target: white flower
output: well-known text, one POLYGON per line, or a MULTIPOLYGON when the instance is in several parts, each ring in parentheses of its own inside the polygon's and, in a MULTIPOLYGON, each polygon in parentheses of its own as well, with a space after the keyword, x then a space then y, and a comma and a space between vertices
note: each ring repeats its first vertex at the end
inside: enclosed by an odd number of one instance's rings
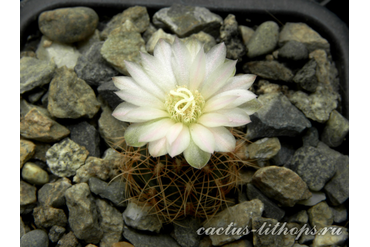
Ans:
POLYGON ((257 96, 248 90, 257 76, 248 74, 234 77, 236 61, 226 59, 226 49, 223 43, 216 45, 205 55, 202 45, 197 40, 192 40, 186 43, 176 38, 172 46, 161 39, 154 50, 154 56, 141 52, 141 65, 125 61, 126 67, 132 77, 122 76, 113 78, 113 83, 121 90, 116 93, 124 102, 117 106, 112 115, 121 121, 132 122, 126 130, 124 138, 128 145, 139 147, 149 144, 148 148, 151 155, 155 157, 168 154, 173 157, 182 153, 189 164, 194 167, 199 169, 206 165, 214 151, 225 152, 232 152, 235 148, 235 138, 226 127, 242 126, 250 122, 249 115, 254 113, 258 109, 250 104, 257 96))

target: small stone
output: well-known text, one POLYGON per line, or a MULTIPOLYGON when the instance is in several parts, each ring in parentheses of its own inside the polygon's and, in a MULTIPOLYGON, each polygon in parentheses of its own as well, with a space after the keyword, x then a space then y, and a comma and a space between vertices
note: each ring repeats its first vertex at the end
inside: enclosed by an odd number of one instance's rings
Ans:
POLYGON ((94 177, 96 177, 100 179, 105 180, 109 179, 111 171, 111 165, 109 161, 94 157, 88 157, 86 160, 84 165, 79 168, 76 172, 76 174, 73 179, 73 182, 77 183, 88 182, 89 178, 94 177))
POLYGON ((46 142, 53 142, 58 141, 63 138, 69 135, 70 131, 66 128, 50 118, 38 109, 34 108, 28 112, 24 117, 21 117, 20 128, 20 133, 23 137, 39 141, 46 142))
POLYGON ((257 94, 277 93, 282 92, 282 86, 281 86, 277 84, 271 83, 266 80, 259 80, 257 85, 258 89, 256 91, 257 94))
POLYGON ((253 247, 252 243, 251 242, 251 241, 244 239, 236 241, 234 241, 234 242, 223 245, 223 247, 253 247))
POLYGON ((111 109, 115 109, 121 102, 122 104, 122 99, 118 97, 119 96, 115 93, 120 90, 115 86, 112 80, 110 80, 110 81, 102 83, 97 89, 97 90, 99 94, 108 104, 111 109))
POLYGON ((103 106, 102 109, 103 110, 101 115, 98 121, 99 127, 99 132, 101 136, 105 141, 107 144, 113 148, 118 148, 122 147, 125 143, 124 139, 123 139, 125 131, 128 126, 129 125, 125 122, 120 121, 112 116, 112 112, 110 108, 107 106, 103 106))
POLYGON ((157 30, 157 28, 153 25, 150 23, 147 29, 142 35, 143 38, 146 44, 147 44, 149 40, 152 36, 157 30))
POLYGON ((159 232, 162 227, 162 223, 159 218, 158 216, 153 213, 154 208, 153 207, 149 205, 145 205, 135 201, 130 201, 127 206, 127 207, 123 213, 123 218, 125 222, 125 224, 129 226, 139 230, 144 230, 159 233, 159 232))
POLYGON ((125 184, 124 182, 117 179, 112 182, 109 184, 97 178, 93 177, 91 177, 88 182, 91 190, 94 194, 98 195, 103 198, 107 199, 115 204, 115 206, 121 207, 127 205, 124 202, 126 198, 125 195, 125 184))
POLYGON ((149 53, 153 54, 155 48, 159 40, 162 39, 168 43, 171 44, 174 42, 176 36, 171 34, 165 33, 161 28, 157 30, 156 30, 148 37, 148 41, 146 43, 146 49, 149 53))
POLYGON ((46 184, 41 188, 39 189, 38 194, 38 199, 41 205, 44 206, 50 206, 56 208, 60 208, 64 206, 65 204, 65 197, 64 195, 66 190, 72 186, 70 180, 66 178, 61 178, 63 179, 60 179, 55 182, 46 184))
POLYGON ((114 179, 115 178, 120 174, 121 174, 121 169, 122 161, 123 157, 121 153, 118 152, 112 148, 108 148, 104 153, 102 158, 110 163, 110 179, 114 179))
POLYGON ((240 25, 239 24, 239 28, 238 26, 240 32, 245 46, 247 46, 248 43, 253 35, 255 31, 251 28, 246 26, 240 25))
POLYGON ((60 240, 64 233, 65 233, 66 229, 63 227, 55 225, 50 228, 48 236, 49 236, 50 241, 54 243, 60 240))
POLYGON ((153 17, 153 24, 159 28, 165 29, 165 28, 169 29, 173 32, 180 37, 186 37, 194 33, 201 31, 211 34, 214 38, 218 36, 220 27, 223 21, 220 16, 210 12, 209 10, 203 7, 186 6, 178 4, 174 4, 168 8, 163 8, 156 12, 153 17))
POLYGON ((261 94, 257 100, 264 106, 251 116, 252 123, 248 124, 246 138, 250 140, 263 137, 290 136, 294 136, 299 134, 306 128, 311 127, 311 124, 299 110, 291 104, 287 98, 281 93, 261 94))
POLYGON ((20 206, 25 206, 31 204, 36 203, 36 187, 33 186, 25 182, 21 181, 20 182, 20 206))
POLYGON ((20 93, 22 94, 38 87, 40 87, 49 83, 53 77, 54 71, 56 67, 54 63, 49 61, 38 60, 38 59, 31 57, 25 57, 20 60, 20 93))
POLYGON ((347 240, 349 235, 348 232, 347 228, 340 226, 332 225, 334 226, 328 226, 328 231, 324 234, 317 234, 314 240, 312 247, 316 247, 335 246, 340 246, 347 240), (338 236, 338 234, 333 234, 333 230, 334 231, 339 234, 338 230, 341 230, 341 232, 338 236))
POLYGON ((96 87, 101 85, 105 82, 109 81, 114 76, 118 75, 118 72, 110 66, 102 56, 100 52, 102 46, 103 46, 104 42, 95 42, 86 53, 80 56, 74 69, 78 77, 86 82, 89 86, 96 87))
POLYGON ((257 75, 265 79, 278 80, 289 82, 291 82, 293 78, 293 74, 291 70, 280 63, 276 61, 253 61, 245 64, 243 69, 246 71, 246 69, 250 70, 252 73, 257 75))
POLYGON ((309 220, 312 227, 315 226, 317 230, 330 225, 333 223, 333 216, 332 211, 328 205, 325 201, 323 201, 314 206, 309 209, 308 210, 309 220))
POLYGON ((309 52, 313 51, 317 49, 324 49, 329 51, 330 45, 327 40, 321 37, 317 32, 310 28, 307 24, 303 23, 289 23, 289 22, 285 24, 280 33, 279 40, 279 46, 282 46, 289 41, 295 40, 304 44, 309 52))
POLYGON ((310 235, 312 234, 306 235, 307 234, 302 234, 299 240, 300 245, 301 244, 305 244, 310 245, 314 239, 315 237, 315 235, 310 235))
POLYGON ((294 146, 295 145, 292 145, 290 141, 282 139, 279 139, 279 140, 281 147, 278 153, 268 161, 272 164, 276 166, 281 166, 287 163, 289 160, 294 154, 296 150, 294 146))
POLYGON ((69 233, 65 235, 58 241, 57 246, 58 247, 77 247, 79 243, 75 235, 71 230, 69 233))
POLYGON ((26 140, 21 139, 20 142, 20 168, 22 168, 24 163, 31 158, 32 158, 35 152, 36 145, 33 142, 26 140))
POLYGON ((37 229, 29 232, 24 235, 23 236, 20 241, 20 247, 47 247, 49 246, 49 242, 48 235, 42 230, 37 229))
POLYGON ((42 114, 50 118, 52 118, 52 117, 48 111, 44 107, 35 105, 29 103, 25 100, 24 99, 20 99, 20 117, 23 118, 34 108, 35 108, 42 114))
POLYGON ((201 226, 199 219, 189 217, 179 222, 179 224, 174 224, 174 229, 171 235, 182 247, 198 247, 200 244, 200 240, 201 236, 196 233, 197 231, 201 226))
POLYGON ((246 48, 241 37, 240 31, 239 31, 237 22, 234 15, 230 14, 224 19, 224 21, 220 29, 220 37, 221 41, 225 43, 227 50, 226 57, 230 59, 241 61, 243 56, 246 54, 246 48))
POLYGON ((133 245, 127 242, 116 242, 118 243, 113 243, 111 247, 135 247, 133 245))
POLYGON ((332 85, 335 89, 338 85, 337 76, 338 76, 338 72, 334 64, 331 63, 328 58, 327 54, 328 53, 324 50, 318 49, 320 50, 315 50, 309 54, 309 59, 314 59, 317 64, 316 71, 316 76, 319 82, 328 85, 332 85))
POLYGON ((302 137, 303 146, 306 147, 308 146, 317 147, 317 146, 319 142, 319 135, 318 130, 314 127, 310 127, 312 128, 307 129, 305 133, 302 137))
POLYGON ((285 211, 281 209, 273 202, 251 184, 247 184, 247 188, 246 193, 248 197, 249 200, 258 199, 264 204, 264 216, 275 219, 279 221, 280 220, 284 217, 285 213, 285 211))
POLYGON ((81 54, 85 55, 86 52, 90 50, 90 49, 94 44, 99 42, 101 41, 99 29, 98 31, 97 29, 93 32, 95 33, 86 39, 78 42, 77 43, 76 45, 78 50, 81 54))
POLYGON ((39 101, 42 97, 47 91, 46 89, 42 88, 37 88, 35 89, 27 95, 26 99, 31 103, 33 104, 39 101))
POLYGON ((27 57, 31 57, 36 58, 36 55, 34 51, 21 51, 20 54, 20 58, 27 57))
POLYGON ((103 236, 100 243, 99 247, 111 247, 113 243, 118 242, 121 238, 122 233, 123 229, 123 221, 121 217, 121 213, 119 211, 104 200, 96 199, 96 204, 99 215, 100 220, 99 221, 101 228, 103 232, 103 236))
POLYGON ((78 78, 75 72, 65 67, 56 70, 56 74, 51 82, 49 87, 48 104, 48 110, 54 117, 61 118, 76 118, 85 117, 92 118, 98 111, 100 107, 100 104, 97 100, 94 92, 90 86, 84 81, 78 78))
POLYGON ((272 21, 268 21, 263 23, 256 29, 249 41, 247 45, 248 52, 247 54, 249 58, 253 58, 258 56, 267 54, 273 51, 275 48, 278 42, 279 34, 279 26, 274 22, 272 21))
POLYGON ((289 100, 299 109, 303 112, 306 117, 323 124, 325 122, 329 119, 330 114, 333 110, 337 108, 339 95, 336 93, 328 90, 320 86, 318 86, 315 93, 308 95, 301 91, 297 91, 289 95, 289 100))
POLYGON ((67 177, 74 176, 78 168, 83 165, 88 155, 88 151, 83 147, 80 146, 68 138, 66 138, 60 142, 55 144, 47 151, 46 155, 47 163, 52 173, 60 177, 67 177))
POLYGON ((85 147, 89 153, 89 156, 100 157, 100 139, 99 134, 95 127, 91 125, 85 121, 76 124, 70 125, 67 126, 71 133, 70 135, 70 139, 79 145, 85 147))
POLYGON ((122 26, 113 30, 107 39, 104 43, 100 51, 104 59, 119 72, 125 75, 129 75, 129 74, 126 68, 125 61, 128 61, 138 63, 141 61, 140 52, 146 52, 145 47, 145 43, 137 29, 129 31, 130 30, 129 26, 132 21, 126 21, 122 26))
POLYGON ((316 74, 316 71, 317 63, 313 60, 312 59, 301 68, 296 74, 293 78, 293 81, 299 84, 303 89, 308 91, 311 92, 315 92, 319 82, 318 82, 316 74))
POLYGON ((116 15, 108 22, 106 28, 102 31, 101 35, 103 39, 106 39, 113 30, 119 27, 123 24, 128 20, 129 20, 134 24, 138 31, 138 32, 143 33, 148 27, 150 23, 150 20, 146 7, 138 6, 136 6, 128 8, 121 13, 116 15))
POLYGON ((330 147, 337 147, 341 145, 344 139, 348 133, 349 131, 349 121, 345 118, 339 113, 335 110, 331 112, 329 119, 326 123, 326 124, 321 136, 321 140, 330 147))
MULTIPOLYGON (((256 217, 260 217, 264 209, 263 203, 257 199, 252 200, 244 202, 237 204, 222 211, 218 213, 212 218, 205 223, 204 230, 210 227, 214 227, 218 230, 221 226, 225 230, 230 224, 235 227, 248 227, 248 229, 252 229, 252 219, 256 217)), ((237 234, 228 234, 224 233, 219 235, 218 234, 210 235, 212 241, 212 245, 216 245, 216 246, 228 243, 239 239, 244 235, 236 233, 237 234)))
POLYGON ((51 148, 51 145, 46 143, 36 143, 35 153, 33 157, 33 159, 40 160, 38 161, 46 162, 46 153, 49 148, 51 148))
POLYGON ((68 217, 69 225, 76 236, 76 237, 90 243, 99 243, 99 242, 103 236, 103 232, 98 221, 98 215, 95 203, 89 189, 89 186, 85 183, 79 183, 81 184, 76 184, 66 190, 65 195, 67 205, 69 212, 69 219, 68 217))
POLYGON ((40 228, 47 228, 51 227, 55 225, 63 227, 67 225, 67 218, 63 210, 61 209, 57 209, 52 207, 44 206, 40 206, 33 209, 33 215, 35 222, 36 226, 40 228))
POLYGON ((203 48, 205 53, 207 53, 212 47, 216 45, 216 41, 215 41, 214 37, 202 31, 201 32, 193 34, 190 36, 181 40, 186 41, 190 39, 195 39, 199 41, 200 43, 204 45, 203 48))
POLYGON ((81 55, 79 51, 73 46, 56 42, 51 42, 47 37, 43 36, 37 49, 36 52, 38 59, 48 61, 53 61, 58 69, 59 68, 65 66, 68 68, 73 69, 75 66, 80 55, 81 55), (45 43, 51 43, 50 45, 44 46, 45 43))
POLYGON ((97 27, 99 21, 99 17, 93 9, 85 7, 75 7, 73 8, 61 8, 54 10, 50 11, 46 11, 40 14, 38 21, 40 31, 52 40, 57 41, 63 43, 72 43, 83 40, 92 35, 97 27))
POLYGON ((308 58, 308 51, 306 47, 303 43, 293 40, 286 42, 279 50, 279 57, 285 58, 285 59, 297 61, 298 60, 304 60, 308 58))
MULTIPOLYGON (((284 235, 282 234, 262 234, 257 231, 253 233, 253 242, 254 246, 263 247, 278 247, 285 246, 284 243, 284 235)), ((278 224, 278 221, 274 219, 260 217, 258 218, 253 218, 252 221, 252 225, 253 229, 263 229, 263 225, 265 227, 271 224, 271 228, 278 224)))
POLYGON ((41 168, 37 165, 31 162, 26 162, 28 163, 24 164, 22 171, 22 178, 26 181, 32 184, 41 185, 46 184, 48 181, 49 183, 49 178, 48 173, 41 168))
POLYGON ((308 199, 299 201, 298 204, 304 205, 307 206, 313 206, 317 204, 322 201, 326 200, 326 196, 325 193, 321 192, 317 192, 311 191, 312 197, 311 197, 308 199))
MULTIPOLYGON (((182 247, 168 234, 161 233, 157 234, 149 234, 142 231, 138 231, 128 227, 124 225, 123 233, 123 237, 129 241, 135 246, 156 247, 160 246, 163 247, 182 247)), ((126 247, 130 247, 129 245, 126 247)))
POLYGON ((311 197, 311 193, 308 189, 306 184, 296 173, 291 170, 284 167, 271 166, 269 167, 260 168, 253 176, 252 183, 263 193, 270 198, 274 199, 281 203, 284 206, 293 207, 295 203, 301 200, 307 199, 311 197))
MULTIPOLYGON (((348 156, 346 156, 342 155, 342 158, 337 159, 336 164, 337 166, 337 170, 335 174, 329 182, 325 185, 324 190, 328 198, 332 205, 336 206, 341 204, 347 200, 349 196, 349 160, 348 156)), ((319 148, 320 146, 320 142, 318 147, 319 148)))
POLYGON ((250 159, 262 159, 267 160, 271 158, 277 154, 280 150, 281 146, 280 145, 279 139, 275 137, 271 138, 264 138, 254 142, 251 144, 247 146, 247 150, 250 159))
POLYGON ((318 149, 310 146, 306 146, 298 149, 295 153, 293 157, 286 166, 296 172, 302 179, 306 183, 310 190, 315 191, 320 191, 325 185, 334 175, 336 171, 336 167, 334 163, 329 161, 328 157, 324 156, 318 149))
POLYGON ((286 219, 290 222, 297 223, 301 225, 306 224, 308 221, 308 215, 306 210, 302 210, 297 213, 287 218, 289 219, 286 219))
POLYGON ((347 208, 342 204, 342 205, 334 207, 330 207, 331 211, 332 209, 333 218, 333 222, 336 223, 341 223, 347 220, 348 216, 347 208))

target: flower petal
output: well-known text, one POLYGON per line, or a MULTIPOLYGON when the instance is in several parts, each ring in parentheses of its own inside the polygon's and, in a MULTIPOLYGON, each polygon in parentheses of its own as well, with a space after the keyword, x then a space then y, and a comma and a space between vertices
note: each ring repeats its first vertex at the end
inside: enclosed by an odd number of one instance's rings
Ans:
POLYGON ((212 112, 216 110, 228 108, 233 108, 238 106, 246 102, 255 98, 256 98, 256 95, 251 92, 247 90, 241 89, 233 89, 235 90, 230 90, 216 95, 206 101, 203 111, 204 112, 212 112))
POLYGON ((127 145, 135 147, 141 147, 148 143, 146 142, 139 142, 139 137, 141 133, 141 131, 146 127, 144 126, 148 123, 134 123, 136 124, 131 124, 125 131, 124 138, 127 144, 127 145))
POLYGON ((208 113, 204 114, 198 119, 198 123, 203 125, 207 127, 213 127, 224 126, 229 123, 229 119, 225 116, 221 114, 212 112, 213 113, 208 113))
POLYGON ((204 48, 201 48, 195 58, 190 68, 189 89, 192 91, 194 91, 198 89, 200 84, 202 83, 205 76, 205 55, 203 49, 204 48))
POLYGON ((135 109, 128 112, 124 115, 120 115, 117 119, 127 122, 142 122, 156 119, 160 118, 169 117, 168 112, 159 109, 146 107, 139 107, 135 109))
POLYGON ((223 127, 216 127, 214 128, 209 128, 209 130, 213 133, 215 140, 215 145, 216 143, 215 150, 215 151, 222 152, 231 152, 235 150, 235 146, 236 142, 235 138, 227 128, 223 127))
POLYGON ((171 61, 172 51, 171 46, 169 43, 162 39, 159 39, 156 46, 155 46, 153 54, 157 58, 161 61, 163 65, 170 66, 171 68, 170 59, 171 61))
POLYGON ((115 92, 121 99, 137 106, 150 107, 164 110, 165 108, 164 103, 157 98, 138 87, 136 90, 132 89, 127 89, 116 92, 115 92))
POLYGON ((152 81, 145 72, 142 67, 135 63, 127 61, 124 61, 126 66, 127 70, 135 81, 141 88, 157 97, 159 99, 164 101, 165 96, 165 92, 152 81))
POLYGON ((216 94, 227 91, 235 89, 243 89, 248 90, 252 85, 256 78, 256 75, 250 74, 243 74, 245 75, 240 75, 230 78, 226 84, 220 89, 216 92, 216 94))
POLYGON ((181 123, 177 123, 175 124, 169 128, 169 129, 166 135, 167 139, 169 144, 172 145, 173 141, 175 141, 175 140, 178 136, 183 128, 184 125, 181 123))
POLYGON ((162 138, 157 140, 149 143, 148 148, 149 152, 151 156, 156 157, 164 155, 167 153, 166 145, 166 141, 167 143, 166 137, 164 137, 162 138))
POLYGON ((189 128, 191 135, 191 137, 194 142, 198 147, 204 151, 209 153, 213 153, 214 151, 215 145, 215 141, 212 132, 210 132, 207 128, 200 124, 192 123, 189 128))
POLYGON ((231 109, 227 109, 219 110, 216 112, 219 113, 223 115, 228 118, 229 122, 223 126, 232 127, 236 127, 244 125, 250 122, 251 122, 249 115, 243 110, 239 108, 235 108, 231 109))
POLYGON ((240 96, 228 106, 224 108, 234 108, 240 106, 240 105, 245 103, 251 100, 253 100, 257 97, 255 94, 248 90, 238 89, 234 89, 236 90, 225 91, 228 92, 234 92, 240 96))
POLYGON ((185 124, 177 137, 170 146, 168 152, 171 157, 173 157, 181 153, 189 146, 190 140, 190 134, 189 129, 185 124))
POLYGON ((164 66, 161 60, 153 56, 146 53, 141 52, 141 62, 144 69, 147 74, 151 80, 165 92, 169 92, 171 90, 175 88, 176 82, 172 69, 170 67, 169 69, 164 66))
POLYGON ((172 46, 173 55, 171 61, 172 68, 176 79, 177 81, 177 85, 184 86, 184 85, 188 87, 189 85, 189 74, 191 62, 192 59, 188 50, 186 46, 181 40, 176 37, 174 42, 172 46))
POLYGON ((224 108, 229 105, 239 97, 236 95, 227 95, 219 94, 206 101, 205 105, 202 111, 205 113, 207 112, 211 112, 224 108))
POLYGON ((163 118, 165 119, 156 120, 155 121, 148 124, 146 124, 141 133, 139 139, 140 142, 149 142, 157 140, 164 137, 167 133, 169 128, 174 124, 173 120, 172 120, 168 118, 163 118))
POLYGON ((222 64, 225 62, 226 54, 226 47, 224 43, 221 43, 217 45, 211 48, 211 49, 206 55, 206 78, 215 70, 222 64))
POLYGON ((127 113, 131 111, 139 108, 138 106, 125 102, 123 102, 118 105, 113 112, 112 115, 113 116, 119 120, 122 121, 127 121, 125 120, 124 120, 127 113))
POLYGON ((114 84, 118 89, 123 90, 129 88, 133 88, 133 87, 137 88, 138 87, 132 78, 127 76, 115 76, 117 77, 113 77, 112 80, 114 84))
POLYGON ((185 43, 185 45, 187 48, 191 57, 191 61, 195 61, 194 60, 200 51, 203 50, 203 46, 198 40, 194 38, 189 38, 185 43))
POLYGON ((243 109, 248 115, 251 115, 258 111, 262 106, 262 105, 258 99, 253 99, 239 106, 239 108, 243 109))
POLYGON ((208 162, 211 156, 211 153, 206 152, 202 150, 191 140, 188 146, 184 151, 184 156, 187 162, 193 167, 199 169, 203 168, 208 162))
POLYGON ((205 100, 206 100, 212 96, 216 92, 227 83, 230 78, 234 75, 236 70, 235 66, 237 61, 233 61, 229 60, 223 64, 218 67, 216 71, 215 71, 210 75, 209 75, 201 86, 200 91, 205 100))

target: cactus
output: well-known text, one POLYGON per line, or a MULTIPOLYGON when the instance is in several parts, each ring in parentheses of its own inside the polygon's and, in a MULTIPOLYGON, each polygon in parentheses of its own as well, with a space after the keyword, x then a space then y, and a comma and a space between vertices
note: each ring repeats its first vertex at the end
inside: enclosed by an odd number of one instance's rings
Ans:
POLYGON ((177 156, 173 158, 167 155, 156 158, 151 157, 146 146, 138 148, 127 146, 121 146, 122 161, 121 164, 122 178, 126 184, 126 191, 128 200, 137 200, 146 204, 152 206, 154 212, 163 218, 165 222, 172 222, 183 218, 190 215, 203 219, 208 219, 229 205, 235 203, 233 199, 229 199, 235 196, 241 179, 239 173, 240 169, 246 166, 254 166, 251 162, 245 159, 245 140, 242 132, 232 128, 231 131, 237 139, 237 144, 234 152, 226 153, 214 153, 206 166, 201 169, 196 169, 187 164, 183 156, 177 156))

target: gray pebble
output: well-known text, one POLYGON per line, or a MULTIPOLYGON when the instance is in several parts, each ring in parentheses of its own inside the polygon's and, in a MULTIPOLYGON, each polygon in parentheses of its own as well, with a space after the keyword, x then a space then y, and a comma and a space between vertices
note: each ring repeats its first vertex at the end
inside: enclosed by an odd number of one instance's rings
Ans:
POLYGON ((29 232, 24 235, 23 236, 20 241, 20 246, 23 247, 47 247, 49 246, 49 242, 48 235, 42 230, 37 229, 29 232))

